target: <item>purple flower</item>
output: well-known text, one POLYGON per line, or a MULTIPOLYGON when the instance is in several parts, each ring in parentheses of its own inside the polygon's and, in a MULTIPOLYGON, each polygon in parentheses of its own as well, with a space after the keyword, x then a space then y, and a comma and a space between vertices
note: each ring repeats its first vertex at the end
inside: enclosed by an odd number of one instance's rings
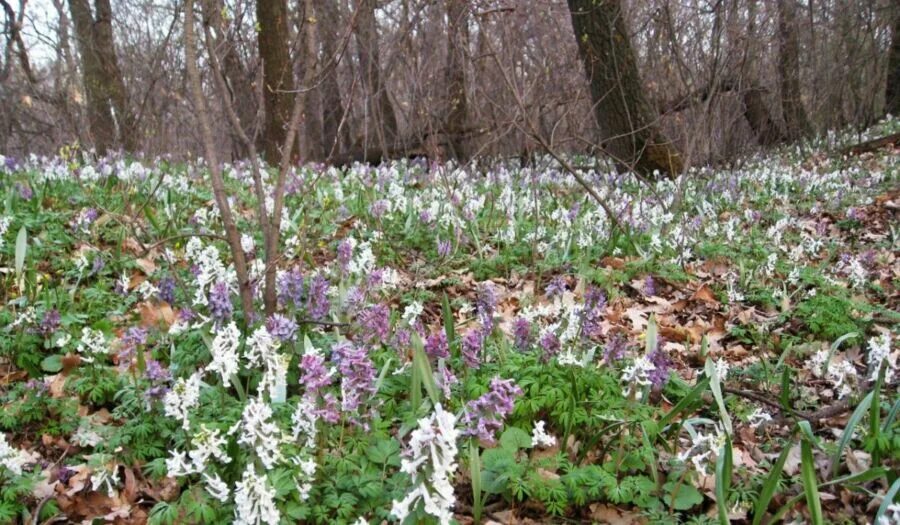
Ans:
POLYGON ((161 383, 169 381, 171 378, 171 372, 158 361, 153 359, 148 359, 146 362, 145 377, 153 383, 161 383))
POLYGON ((60 326, 61 316, 58 310, 52 309, 45 312, 44 316, 40 324, 39 331, 45 336, 49 336, 58 330, 60 326))
POLYGON ((347 342, 337 344, 334 348, 332 359, 336 362, 341 378, 341 392, 342 396, 341 405, 342 410, 346 412, 356 411, 365 401, 369 397, 375 394, 376 370, 365 347, 359 347, 347 342))
POLYGON ((347 274, 352 255, 353 246, 350 239, 344 239, 338 244, 337 251, 337 258, 339 265, 342 274, 347 274))
POLYGON ((283 343, 294 340, 298 326, 293 320, 283 315, 277 313, 270 316, 266 321, 266 328, 271 335, 283 343))
POLYGON ((645 279, 644 284, 644 288, 643 293, 647 296, 652 296, 656 295, 656 286, 654 281, 651 275, 648 275, 645 279))
POLYGON ((560 297, 567 289, 567 285, 565 277, 560 275, 553 278, 547 286, 545 292, 548 298, 560 297))
POLYGON ((301 358, 300 369, 302 374, 299 383, 305 387, 305 395, 313 398, 316 397, 321 389, 331 385, 332 381, 332 377, 331 373, 325 365, 325 358, 319 355, 311 354, 306 354, 301 358))
POLYGON ((623 358, 627 349, 627 340, 620 334, 616 334, 609 339, 604 349, 604 362, 609 363, 619 360, 623 358))
POLYGON ((340 420, 340 410, 338 402, 334 394, 328 393, 323 398, 323 407, 316 412, 317 416, 329 424, 337 424, 340 420))
POLYGON ((320 275, 316 275, 311 281, 309 286, 308 295, 307 313, 312 320, 320 320, 327 316, 330 309, 330 302, 327 295, 330 285, 327 279, 320 275))
POLYGON ((371 345, 376 345, 387 342, 390 334, 390 310, 387 305, 383 304, 368 306, 359 316, 358 321, 362 334, 362 338, 365 343, 371 345))
POLYGON ((16 188, 19 195, 23 200, 30 200, 33 196, 33 191, 29 185, 21 183, 17 183, 16 188))
POLYGON ((91 276, 99 274, 105 266, 105 262, 101 255, 96 255, 93 259, 92 263, 92 267, 91 271, 89 275, 91 276))
POLYGON ((175 289, 176 285, 175 280, 171 277, 167 276, 160 280, 157 286, 159 298, 169 304, 174 304, 175 300, 175 289))
POLYGON ((371 205, 369 210, 371 214, 374 218, 379 219, 388 211, 389 207, 389 202, 385 199, 381 199, 376 201, 371 205))
POLYGON ((226 283, 218 280, 212 287, 210 291, 208 300, 209 310, 214 319, 221 323, 226 321, 231 318, 233 311, 233 305, 231 301, 231 294, 226 283))
POLYGON ((462 435, 473 436, 487 443, 493 444, 497 433, 502 429, 505 419, 513 412, 516 398, 524 393, 512 379, 505 380, 495 377, 491 382, 489 391, 480 397, 468 403, 463 418, 463 424, 466 428, 462 435))
POLYGON ((449 347, 446 335, 444 331, 439 331, 430 335, 429 335, 424 344, 424 350, 429 357, 433 359, 445 359, 449 358, 449 347))
POLYGON ((121 339, 123 347, 132 349, 146 343, 148 334, 147 330, 141 327, 135 327, 137 326, 128 328, 125 334, 121 339))
POLYGON ((477 329, 472 329, 462 339, 461 352, 465 365, 470 368, 479 369, 481 362, 481 354, 484 342, 481 330, 477 329))
POLYGON ((496 295, 492 285, 489 282, 479 286, 476 302, 476 309, 478 317, 483 327, 485 337, 491 333, 493 329, 493 318, 496 305, 496 295))
POLYGON ((439 371, 434 374, 437 385, 442 391, 445 398, 449 398, 451 395, 451 390, 452 386, 458 383, 458 380, 449 367, 445 366, 440 366, 439 371))
POLYGON ((439 257, 443 258, 447 258, 451 254, 452 248, 452 243, 448 240, 437 240, 437 253, 439 257))
POLYGON ((581 314, 582 324, 582 336, 588 338, 593 338, 601 336, 603 332, 602 323, 604 311, 606 307, 606 297, 604 292, 598 288, 590 286, 585 295, 585 305, 581 314))
POLYGON ((554 356, 560 352, 561 344, 556 334, 551 331, 547 331, 540 337, 539 343, 543 351, 543 360, 548 361, 554 356))
POLYGON ((345 300, 345 309, 349 312, 355 312, 365 304, 366 300, 366 292, 357 286, 352 286, 347 292, 345 300))
POLYGON ((17 162, 15 158, 11 157, 5 157, 4 162, 5 170, 9 173, 13 173, 17 168, 17 162))
POLYGON ((276 283, 278 300, 283 306, 291 302, 296 307, 300 307, 303 303, 304 278, 299 268, 296 267, 278 276, 276 283))
POLYGON ((652 384, 654 389, 660 389, 668 382, 671 369, 672 363, 668 355, 662 348, 662 341, 660 341, 656 350, 648 356, 650 361, 656 367, 647 375, 652 384))
POLYGON ((521 351, 525 351, 531 346, 532 332, 532 326, 530 322, 523 317, 517 317, 513 326, 513 331, 516 348, 521 351))

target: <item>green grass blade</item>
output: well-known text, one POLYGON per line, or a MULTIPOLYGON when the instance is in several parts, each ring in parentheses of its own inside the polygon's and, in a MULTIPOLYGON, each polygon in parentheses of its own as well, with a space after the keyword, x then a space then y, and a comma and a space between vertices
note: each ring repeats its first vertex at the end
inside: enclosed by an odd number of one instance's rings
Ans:
POLYGON ((692 403, 698 399, 704 390, 708 387, 710 381, 708 377, 701 380, 671 409, 661 418, 658 425, 660 429, 664 429, 668 425, 682 412, 688 408, 692 403))
POLYGON ((778 486, 779 481, 792 446, 791 442, 787 442, 784 448, 773 466, 769 475, 765 481, 754 508, 752 525, 759 525, 762 521, 764 515, 778 486))
POLYGON ((852 438, 855 431, 856 427, 862 419, 869 407, 873 399, 873 392, 869 392, 855 409, 848 421, 843 431, 837 448, 833 456, 830 471, 832 477, 836 475, 841 462, 843 451, 849 443, 852 438))
POLYGON ((733 465, 731 437, 726 435, 726 441, 719 452, 716 463, 716 479, 715 492, 716 496, 719 520, 721 525, 729 525, 730 521, 728 515, 728 496, 732 474, 733 465))
POLYGON ((723 425, 729 436, 733 433, 732 421, 727 411, 721 388, 720 379, 715 364, 711 359, 707 358, 705 365, 705 374, 710 380, 710 386, 717 404, 723 425))
POLYGON ((433 373, 421 339, 417 334, 413 333, 412 337, 413 349, 413 368, 418 370, 421 383, 434 405, 440 403, 440 397, 433 373))
POLYGON ((482 495, 481 463, 479 451, 479 447, 475 439, 470 440, 469 457, 470 475, 473 495, 473 516, 475 525, 480 524, 483 506, 482 495))
POLYGON ((24 263, 27 250, 27 230, 23 225, 19 231, 16 239, 14 259, 15 271, 18 279, 20 279, 24 268, 24 263))
MULTIPOLYGON (((824 520, 820 497, 818 489, 818 485, 811 441, 804 436, 801 440, 801 478, 808 509, 810 514, 810 520, 813 525, 824 525, 824 520)), ((809 423, 805 421, 800 422, 801 430, 804 426, 809 427, 809 423)), ((807 433, 811 434, 811 429, 807 428, 803 433, 807 433)))
POLYGON ((879 523, 879 521, 885 514, 889 506, 897 499, 897 495, 900 490, 900 477, 894 481, 885 495, 875 517, 874 523, 879 523))

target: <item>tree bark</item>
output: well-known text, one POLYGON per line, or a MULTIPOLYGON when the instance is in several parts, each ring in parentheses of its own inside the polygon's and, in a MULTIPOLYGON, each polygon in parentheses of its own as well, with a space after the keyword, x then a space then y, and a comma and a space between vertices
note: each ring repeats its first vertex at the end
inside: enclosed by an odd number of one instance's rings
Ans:
POLYGON ((892 41, 888 63, 887 84, 885 94, 885 112, 891 114, 896 117, 900 117, 900 7, 895 8, 892 41))
POLYGON ((68 0, 69 7, 75 32, 76 41, 81 60, 82 76, 87 103, 88 122, 96 151, 102 155, 113 149, 116 143, 115 124, 105 87, 104 69, 97 52, 94 37, 94 19, 88 0, 68 0))
POLYGON ((388 145, 395 143, 398 137, 398 128, 395 113, 388 92, 383 85, 380 69, 380 56, 377 26, 375 12, 377 0, 357 0, 355 4, 357 10, 356 23, 357 53, 363 84, 366 89, 367 119, 373 124, 377 134, 377 138, 385 150, 388 145))
POLYGON ((468 13, 468 2, 464 0, 446 0, 446 6, 448 22, 447 78, 448 98, 449 105, 446 123, 446 132, 449 138, 451 153, 455 158, 465 161, 469 155, 465 137, 468 115, 468 104, 466 88, 466 59, 469 42, 468 13))
POLYGON ((345 125, 341 127, 341 122, 344 118, 345 112, 340 86, 338 79, 337 64, 339 49, 339 44, 336 37, 340 32, 340 16, 336 3, 332 0, 316 0, 316 11, 321 21, 321 27, 325 29, 318 32, 321 42, 323 61, 330 68, 321 82, 319 88, 323 109, 323 139, 326 155, 341 154, 350 146, 349 128, 345 125))
POLYGON ((102 67, 104 76, 104 89, 113 109, 119 133, 119 139, 124 151, 133 152, 137 150, 138 144, 137 130, 135 124, 135 118, 128 101, 128 94, 116 55, 112 25, 112 9, 109 0, 95 0, 95 14, 94 33, 95 49, 102 67))
POLYGON ((799 75, 799 45, 796 20, 796 9, 795 0, 777 0, 778 22, 779 58, 778 65, 781 87, 781 103, 788 138, 796 139, 811 133, 811 126, 802 102, 799 75))
POLYGON ((589 79, 596 120, 600 128, 603 148, 619 164, 643 174, 651 174, 656 171, 674 176, 683 170, 683 162, 678 151, 657 126, 655 113, 648 102, 641 83, 635 56, 625 24, 619 0, 567 0, 580 55, 589 79))
POLYGON ((263 68, 265 117, 263 135, 263 154, 268 162, 273 163, 280 159, 280 149, 286 136, 287 128, 291 115, 294 85, 293 74, 290 57, 288 16, 286 0, 256 0, 256 10, 258 29, 257 33, 259 53, 263 68))
POLYGON ((325 146, 323 138, 323 111, 320 91, 314 87, 320 68, 318 38, 318 21, 313 0, 301 0, 304 16, 301 41, 304 46, 305 56, 302 68, 302 83, 304 103, 303 113, 304 121, 304 143, 305 160, 322 161, 325 156, 325 146))

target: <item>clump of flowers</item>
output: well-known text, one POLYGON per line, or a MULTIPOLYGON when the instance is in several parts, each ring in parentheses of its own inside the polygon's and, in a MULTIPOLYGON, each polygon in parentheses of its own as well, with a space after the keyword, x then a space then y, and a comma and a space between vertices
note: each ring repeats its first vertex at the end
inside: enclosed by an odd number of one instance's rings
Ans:
POLYGON ((436 404, 434 412, 430 416, 419 420, 417 429, 412 432, 405 456, 401 463, 401 471, 411 476, 413 488, 402 500, 394 500, 390 515, 402 523, 421 501, 425 513, 435 517, 443 525, 449 525, 453 518, 452 511, 455 501, 452 479, 457 469, 456 457, 458 452, 457 443, 460 433, 456 426, 456 417, 451 413, 445 412, 440 404, 436 404))
POLYGON ((523 394, 522 390, 515 383, 512 379, 505 380, 495 377, 491 382, 489 391, 477 399, 471 401, 466 405, 465 414, 462 422, 464 426, 463 435, 472 436, 487 443, 494 444, 497 432, 502 429, 506 418, 513 412, 516 398, 523 394))

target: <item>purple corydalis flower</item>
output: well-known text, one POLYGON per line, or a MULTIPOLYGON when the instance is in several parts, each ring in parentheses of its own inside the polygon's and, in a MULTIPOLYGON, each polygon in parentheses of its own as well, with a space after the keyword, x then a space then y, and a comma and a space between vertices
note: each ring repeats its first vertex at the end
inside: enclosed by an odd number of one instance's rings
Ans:
POLYGON ((355 411, 365 402, 365 398, 372 396, 375 392, 376 370, 365 347, 358 347, 346 341, 335 346, 332 358, 336 363, 341 377, 341 391, 342 395, 341 408, 347 412, 355 411))
POLYGON ((320 275, 316 275, 310 282, 308 293, 308 297, 307 312, 312 320, 321 320, 329 313, 330 307, 330 302, 328 298, 328 292, 330 285, 327 279, 320 275))
POLYGON ((325 365, 325 358, 319 355, 311 354, 306 354, 301 358, 300 367, 302 374, 300 380, 300 384, 304 386, 306 395, 312 397, 316 397, 321 389, 331 385, 332 381, 332 377, 331 373, 325 365))
POLYGON ((386 213, 389 208, 389 202, 384 199, 380 199, 373 203, 370 207, 370 213, 374 218, 379 219, 386 213))
POLYGON ((547 297, 552 299, 553 298, 562 296, 565 291, 567 290, 567 286, 565 277, 560 275, 553 278, 548 284, 545 290, 547 297))
POLYGON ((428 356, 433 359, 445 359, 449 358, 449 347, 445 331, 439 331, 428 336, 425 342, 424 349, 428 356))
POLYGON ((543 359, 547 361, 558 353, 561 347, 560 341, 555 333, 548 331, 541 336, 539 343, 543 351, 543 359))
POLYGON ((271 335, 282 342, 287 342, 295 339, 298 326, 293 320, 283 315, 277 313, 270 316, 266 321, 266 328, 271 335))
POLYGON ((443 258, 447 258, 451 254, 452 248, 452 243, 448 240, 437 240, 437 253, 439 257, 443 258))
POLYGON ((375 345, 388 341, 390 333, 390 310, 387 305, 380 304, 367 307, 359 316, 358 321, 362 334, 362 339, 366 344, 375 345))
POLYGON ((58 310, 54 309, 46 311, 39 327, 40 333, 48 337, 59 329, 61 321, 61 316, 58 310))
POLYGON ((34 195, 33 191, 29 185, 21 183, 17 183, 16 188, 19 195, 23 200, 30 200, 34 195))
POLYGON ((233 306, 231 300, 231 294, 226 283, 219 281, 212 286, 208 300, 210 314, 219 322, 224 322, 231 318, 233 311, 233 306))
POLYGON ((148 359, 146 362, 145 377, 152 382, 157 383, 165 382, 171 379, 171 372, 158 361, 153 359, 148 359))
POLYGON ((623 358, 627 349, 627 340, 620 334, 616 334, 608 341, 604 349, 604 359, 606 363, 610 363, 614 361, 617 361, 623 358))
POLYGON ((91 271, 89 275, 91 276, 99 274, 105 266, 105 262, 101 255, 96 255, 92 262, 92 267, 91 271))
POLYGON ((532 332, 532 326, 530 322, 523 317, 518 317, 515 321, 513 327, 513 331, 516 348, 521 351, 525 351, 531 346, 532 332))
POLYGON ((652 384, 654 389, 660 389, 668 382, 671 369, 672 363, 668 355, 662 348, 662 341, 660 341, 656 350, 648 356, 649 360, 654 365, 655 369, 649 372, 648 377, 652 384))
POLYGON ((15 158, 11 157, 5 157, 4 161, 4 165, 7 172, 11 173, 17 170, 17 162, 15 158))
POLYGON ((334 394, 328 393, 323 398, 323 407, 316 411, 316 415, 327 423, 330 424, 337 424, 340 420, 340 406, 334 394))
POLYGON ((282 305, 286 305, 291 302, 296 307, 301 307, 303 303, 304 278, 299 268, 296 267, 278 276, 276 284, 278 300, 282 305))
POLYGON ((484 342, 481 330, 477 329, 472 329, 462 339, 461 352, 465 365, 470 368, 479 369, 481 362, 481 354, 484 342))
POLYGON ((346 274, 352 257, 352 252, 353 246, 350 239, 344 239, 338 244, 337 251, 337 258, 339 265, 342 274, 346 274))
POLYGON ((123 347, 131 349, 146 343, 148 334, 147 330, 141 327, 129 327, 121 339, 123 347))
POLYGON ((176 285, 175 280, 171 277, 167 276, 160 280, 157 286, 158 290, 158 295, 160 299, 170 304, 174 304, 175 300, 175 289, 176 285))
POLYGON ((489 391, 477 399, 471 401, 467 404, 462 424, 466 427, 462 435, 473 436, 487 443, 494 444, 497 432, 501 430, 506 418, 513 412, 516 398, 522 395, 522 391, 512 379, 505 380, 495 377, 491 382, 489 391))
POLYGON ((479 287, 476 302, 476 308, 479 319, 483 327, 485 337, 491 333, 493 329, 493 318, 497 300, 493 286, 489 283, 485 283, 479 287))
POLYGON ((643 293, 647 296, 652 296, 656 295, 656 286, 652 276, 648 275, 645 279, 644 284, 644 288, 643 293))

